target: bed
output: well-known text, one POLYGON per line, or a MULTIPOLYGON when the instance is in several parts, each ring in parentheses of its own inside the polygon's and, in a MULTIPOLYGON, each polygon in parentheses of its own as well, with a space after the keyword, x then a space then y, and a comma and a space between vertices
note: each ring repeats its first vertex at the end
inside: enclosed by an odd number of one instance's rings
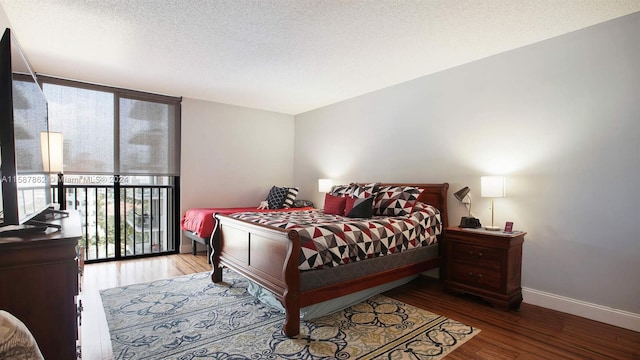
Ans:
MULTIPOLYGON (((195 256, 197 251, 196 243, 200 243, 206 247, 208 263, 210 263, 211 250, 210 239, 216 224, 216 218, 212 215, 217 214, 225 214, 225 215, 242 212, 268 212, 291 211, 291 208, 273 209, 259 209, 256 207, 238 207, 234 208, 192 208, 185 211, 180 222, 181 229, 184 236, 192 240, 192 252, 195 256)), ((306 210, 314 209, 308 206, 303 206, 295 209, 306 210)))
MULTIPOLYGON (((384 256, 375 256, 356 261, 348 261, 337 266, 313 265, 303 251, 302 243, 308 244, 308 239, 301 239, 302 231, 294 226, 290 228, 277 222, 280 220, 262 220, 263 224, 250 221, 260 217, 253 213, 215 214, 216 223, 211 240, 212 251, 211 258, 213 265, 211 276, 212 282, 223 282, 223 268, 227 267, 268 291, 281 304, 285 312, 283 331, 286 336, 293 337, 300 333, 300 310, 309 306, 326 302, 373 288, 382 287, 408 277, 440 266, 441 258, 438 243, 442 236, 442 231, 447 225, 447 198, 448 184, 417 184, 375 183, 378 189, 399 187, 420 189, 414 204, 426 204, 433 210, 437 211, 438 227, 437 241, 408 251, 390 251, 384 256), (310 270, 301 270, 301 265, 306 263, 310 270), (274 226, 268 224, 279 224, 274 226)), ((375 221, 379 221, 380 217, 374 217, 375 221)))

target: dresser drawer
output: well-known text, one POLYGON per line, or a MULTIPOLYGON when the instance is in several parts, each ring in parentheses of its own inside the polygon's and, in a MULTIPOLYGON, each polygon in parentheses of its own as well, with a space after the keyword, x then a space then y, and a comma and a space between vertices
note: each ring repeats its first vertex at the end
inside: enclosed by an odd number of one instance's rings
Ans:
POLYGON ((452 255, 456 262, 463 262, 490 269, 500 270, 501 264, 501 252, 497 249, 457 243, 453 243, 452 246, 453 253, 452 255))
POLYGON ((500 272, 485 268, 461 263, 455 263, 452 270, 451 279, 455 282, 462 283, 467 285, 494 291, 500 290, 502 281, 501 282, 500 272))

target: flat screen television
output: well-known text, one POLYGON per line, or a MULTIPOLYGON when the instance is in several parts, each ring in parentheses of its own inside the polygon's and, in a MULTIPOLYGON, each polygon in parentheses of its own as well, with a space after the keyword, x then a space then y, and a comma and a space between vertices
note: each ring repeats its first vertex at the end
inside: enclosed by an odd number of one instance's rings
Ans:
POLYGON ((32 225, 39 222, 36 218, 52 206, 49 170, 44 167, 50 162, 42 160, 48 154, 48 107, 46 98, 37 80, 36 75, 9 28, 4 31, 0 44, 0 155, 1 202, 0 230, 12 227, 18 230, 22 224, 32 225))

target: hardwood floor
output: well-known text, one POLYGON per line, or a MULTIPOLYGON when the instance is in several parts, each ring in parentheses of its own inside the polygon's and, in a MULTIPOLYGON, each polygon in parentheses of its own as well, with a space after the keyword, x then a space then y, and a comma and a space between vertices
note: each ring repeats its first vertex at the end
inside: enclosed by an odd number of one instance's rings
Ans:
MULTIPOLYGON (((640 359, 640 333, 620 328, 559 312, 523 303, 519 311, 504 312, 496 309, 476 298, 470 296, 446 294, 437 280, 422 277, 406 285, 386 293, 390 297, 481 329, 481 333, 450 354, 446 359, 640 359)), ((108 329, 98 290, 211 270, 203 253, 196 256, 184 254, 126 261, 85 265, 81 295, 83 306, 81 333, 82 356, 83 360, 113 359, 108 329)))

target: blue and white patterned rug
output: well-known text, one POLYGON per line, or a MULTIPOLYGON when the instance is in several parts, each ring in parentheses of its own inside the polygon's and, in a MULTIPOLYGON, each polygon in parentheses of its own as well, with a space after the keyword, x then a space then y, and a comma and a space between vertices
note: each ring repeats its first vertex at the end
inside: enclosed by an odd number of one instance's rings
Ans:
POLYGON ((282 332, 284 314, 256 299, 247 292, 248 281, 229 270, 224 276, 225 282, 220 284, 212 283, 208 272, 117 288, 102 290, 101 295, 110 333, 115 359, 216 359, 220 360, 259 359, 372 359, 376 358, 395 359, 440 359, 477 334, 480 330, 380 295, 336 313, 301 323, 301 334, 300 338, 288 339, 282 332))

